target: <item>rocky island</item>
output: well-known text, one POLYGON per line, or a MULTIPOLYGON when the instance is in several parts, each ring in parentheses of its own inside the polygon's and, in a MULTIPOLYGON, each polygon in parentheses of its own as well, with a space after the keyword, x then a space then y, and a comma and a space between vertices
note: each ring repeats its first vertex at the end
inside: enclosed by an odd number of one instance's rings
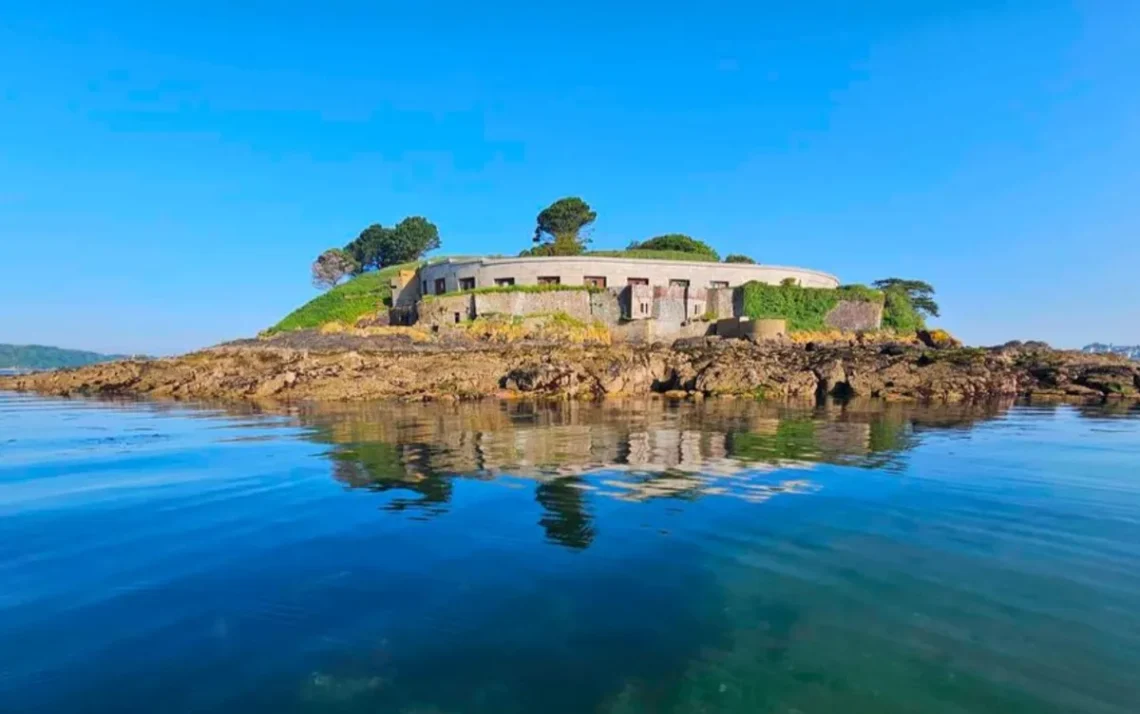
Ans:
POLYGON ((514 342, 455 336, 426 341, 394 330, 374 335, 365 330, 329 334, 304 329, 264 339, 235 342, 178 357, 105 363, 75 369, 0 378, 0 389, 60 395, 145 396, 185 399, 360 400, 366 399, 461 400, 484 398, 587 398, 655 394, 673 397, 741 397, 770 399, 871 398, 890 400, 957 401, 1008 398, 1099 400, 1140 398, 1140 364, 1118 356, 1054 350, 1040 343, 1012 343, 987 349, 861 338, 827 342, 753 341, 712 337, 685 338, 670 344, 598 344, 525 340, 514 342))
POLYGON ((1100 400, 1137 398, 1140 393, 1140 364, 1117 355, 1056 351, 1041 343, 1013 343, 991 348, 965 348, 943 331, 926 329, 926 319, 940 316, 932 287, 923 281, 888 278, 866 285, 842 285, 836 276, 813 269, 761 264, 745 254, 721 257, 710 245, 681 234, 660 235, 619 251, 587 251, 578 233, 595 219, 594 211, 578 197, 558 200, 537 217, 534 246, 515 257, 491 256, 424 260, 422 255, 441 246, 435 226, 422 217, 409 217, 391 229, 373 224, 345 247, 325 250, 312 265, 313 283, 329 289, 258 336, 173 358, 117 361, 69 370, 0 378, 0 388, 63 395, 147 396, 188 399, 355 400, 373 399, 594 398, 656 394, 687 398, 740 397, 771 399, 858 398, 953 401, 1011 398, 1100 400))

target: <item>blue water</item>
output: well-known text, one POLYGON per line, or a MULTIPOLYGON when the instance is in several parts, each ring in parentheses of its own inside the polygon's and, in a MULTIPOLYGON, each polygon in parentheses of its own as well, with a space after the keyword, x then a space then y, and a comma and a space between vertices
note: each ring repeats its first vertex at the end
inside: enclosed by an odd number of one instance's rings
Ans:
POLYGON ((309 406, 280 410, 54 400, 0 394, 0 712, 560 712, 1000 713, 1033 712, 1132 713, 1140 710, 1140 410, 1117 407, 834 407, 806 410, 739 401, 674 406, 664 403, 309 406))

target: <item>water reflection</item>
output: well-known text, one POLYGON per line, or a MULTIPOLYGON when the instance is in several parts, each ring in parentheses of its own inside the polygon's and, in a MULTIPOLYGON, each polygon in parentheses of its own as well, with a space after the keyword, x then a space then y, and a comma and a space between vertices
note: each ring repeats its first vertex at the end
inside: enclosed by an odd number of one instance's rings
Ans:
POLYGON ((448 513, 455 479, 521 478, 534 482, 534 498, 544 511, 539 523, 549 540, 573 548, 588 548, 597 532, 590 504, 593 497, 638 501, 657 499, 693 499, 705 496, 731 497, 758 503, 780 494, 815 490, 810 471, 818 463, 898 470, 924 430, 964 429, 1001 413, 1002 405, 967 405, 926 407, 849 404, 808 410, 741 400, 686 404, 651 400, 600 404, 570 402, 551 404, 488 402, 452 405, 393 404, 309 405, 299 408, 300 422, 311 430, 311 438, 329 445, 334 477, 348 487, 390 494, 382 508, 424 519, 448 513))

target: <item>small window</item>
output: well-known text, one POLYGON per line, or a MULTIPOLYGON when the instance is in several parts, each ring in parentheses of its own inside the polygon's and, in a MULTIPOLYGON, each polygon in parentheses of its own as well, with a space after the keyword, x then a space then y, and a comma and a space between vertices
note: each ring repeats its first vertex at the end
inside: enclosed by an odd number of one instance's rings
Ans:
POLYGON ((446 292, 446 278, 440 278, 435 280, 435 284, 434 285, 436 294, 442 294, 446 292))
POLYGON ((644 302, 640 303, 640 310, 642 314, 648 314, 649 312, 649 304, 644 302))
POLYGON ((607 279, 603 276, 584 276, 584 284, 589 287, 598 288, 603 288, 607 287, 607 279))
POLYGON ((669 283, 670 287, 681 287, 685 288, 689 287, 690 282, 688 280, 678 279, 670 279, 669 283))
POLYGON ((472 278, 461 278, 459 281, 460 290, 471 290, 475 289, 476 285, 475 278, 471 277, 472 278))
POLYGON ((650 281, 646 278, 628 278, 627 284, 631 286, 642 285, 648 286, 650 281))
POLYGON ((498 278, 494 280, 494 285, 502 287, 511 286, 515 285, 515 278, 498 278))
POLYGON ((537 279, 537 283, 540 285, 560 285, 560 277, 556 276, 539 276, 537 279))
POLYGON ((700 314, 699 311, 699 306, 698 304, 694 304, 693 309, 693 314, 696 315, 700 314))
POLYGON ((459 312, 455 312, 454 315, 454 322, 457 324, 461 322, 461 313, 459 312))
POLYGON ((423 294, 427 294, 428 290, 428 284, 427 280, 423 280, 422 282, 422 286, 421 293, 423 294))
POLYGON ((714 281, 716 280, 710 282, 710 288, 716 289, 719 288, 725 288, 729 287, 728 281, 714 281))

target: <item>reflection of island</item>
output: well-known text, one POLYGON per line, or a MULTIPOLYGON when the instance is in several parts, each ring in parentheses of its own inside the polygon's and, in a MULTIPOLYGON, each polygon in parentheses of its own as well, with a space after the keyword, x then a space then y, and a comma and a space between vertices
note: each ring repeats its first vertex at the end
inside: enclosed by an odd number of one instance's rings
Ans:
POLYGON ((910 406, 877 407, 863 411, 853 405, 804 411, 743 400, 718 401, 694 405, 673 405, 660 401, 589 404, 570 402, 546 405, 494 402, 451 405, 395 404, 323 405, 304 408, 300 415, 315 440, 330 444, 335 477, 350 487, 395 492, 384 508, 428 517, 447 512, 455 478, 494 480, 502 475, 536 481, 535 498, 545 511, 540 523, 551 540, 575 548, 586 548, 595 536, 589 499, 601 497, 629 500, 726 496, 759 503, 781 493, 813 490, 811 479, 788 473, 822 463, 889 468, 897 465, 923 429, 965 427, 993 415, 995 410, 972 406, 925 408, 910 406))

